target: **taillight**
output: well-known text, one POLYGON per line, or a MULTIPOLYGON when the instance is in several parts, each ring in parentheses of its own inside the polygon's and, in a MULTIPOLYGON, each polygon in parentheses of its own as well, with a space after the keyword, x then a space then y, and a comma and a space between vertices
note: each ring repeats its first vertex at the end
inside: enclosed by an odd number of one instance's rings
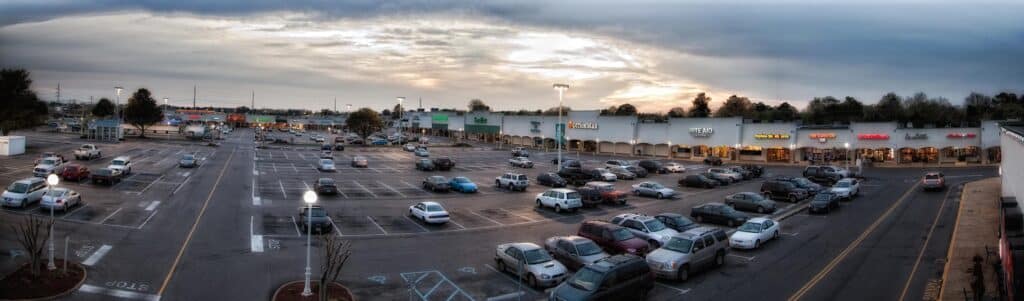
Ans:
POLYGON ((56 203, 60 204, 58 203, 63 203, 64 200, 62 199, 57 199, 56 203))

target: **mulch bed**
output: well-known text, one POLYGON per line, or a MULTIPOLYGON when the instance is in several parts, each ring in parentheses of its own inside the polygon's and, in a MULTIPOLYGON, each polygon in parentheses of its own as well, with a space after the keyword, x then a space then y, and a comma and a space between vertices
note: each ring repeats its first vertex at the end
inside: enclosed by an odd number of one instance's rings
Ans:
POLYGON ((55 263, 58 268, 52 271, 47 270, 44 262, 38 277, 32 277, 29 272, 29 267, 27 263, 14 272, 0 279, 0 300, 15 299, 28 299, 54 297, 63 295, 77 289, 86 275, 85 268, 76 263, 69 262, 66 276, 62 274, 63 260, 56 258, 55 263))
MULTIPOLYGON (((275 293, 271 300, 274 301, 304 301, 319 300, 318 293, 319 287, 318 281, 311 281, 310 285, 313 295, 306 297, 301 296, 304 286, 304 281, 294 281, 282 285, 275 293)), ((347 288, 339 283, 335 282, 330 284, 328 293, 330 301, 355 301, 355 298, 347 288)))

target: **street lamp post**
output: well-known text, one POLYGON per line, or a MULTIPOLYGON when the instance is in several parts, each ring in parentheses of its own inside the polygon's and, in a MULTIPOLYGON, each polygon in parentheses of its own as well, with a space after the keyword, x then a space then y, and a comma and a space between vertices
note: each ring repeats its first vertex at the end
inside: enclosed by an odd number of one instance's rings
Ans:
POLYGON ((849 154, 850 145, 848 142, 844 142, 845 154, 844 159, 845 163, 845 167, 848 171, 849 169, 849 165, 850 161, 849 154))
POLYGON ((402 118, 404 114, 404 110, 403 103, 405 99, 405 97, 397 97, 397 99, 399 106, 400 110, 399 111, 399 116, 398 120, 399 124, 399 133, 402 133, 402 118))
MULTIPOLYGON (((54 208, 56 205, 56 200, 54 200, 50 206, 51 223, 49 233, 49 244, 48 248, 49 258, 47 268, 48 270, 52 270, 56 269, 54 257, 55 248, 53 240, 54 214, 54 208)), ((55 174, 51 174, 46 179, 47 185, 47 195, 50 195, 51 198, 56 198, 51 194, 52 190, 52 186, 56 186, 59 182, 59 177, 55 174)))
POLYGON ((311 268, 310 259, 311 237, 311 221, 313 205, 317 200, 317 196, 315 192, 311 191, 306 191, 303 196, 304 202, 308 205, 307 214, 307 241, 306 256, 305 279, 304 291, 300 295, 307 297, 313 295, 310 286, 311 268))
POLYGON ((552 86, 558 93, 559 97, 558 112, 558 123, 557 128, 560 132, 555 134, 559 137, 556 137, 558 152, 557 156, 558 170, 562 170, 562 164, 561 147, 562 140, 565 135, 566 129, 562 122, 562 118, 563 96, 564 92, 570 87, 565 84, 559 84, 557 83, 552 86))
POLYGON ((116 101, 115 110, 118 122, 120 123, 121 117, 120 112, 120 108, 119 97, 123 88, 119 86, 115 87, 114 87, 116 94, 116 101))
POLYGON ((789 147, 790 151, 789 158, 790 163, 795 163, 795 160, 796 156, 795 151, 796 145, 794 144, 790 144, 789 147))

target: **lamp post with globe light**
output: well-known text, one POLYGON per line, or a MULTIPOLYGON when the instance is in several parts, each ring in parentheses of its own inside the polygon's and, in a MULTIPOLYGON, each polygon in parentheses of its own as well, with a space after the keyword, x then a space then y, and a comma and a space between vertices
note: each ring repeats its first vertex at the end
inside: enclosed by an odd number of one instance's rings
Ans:
POLYGON ((55 186, 59 184, 59 177, 55 174, 51 174, 46 178, 47 186, 47 195, 50 195, 50 197, 55 199, 50 206, 50 214, 51 220, 49 232, 49 242, 48 251, 49 255, 47 267, 48 270, 52 270, 56 269, 54 257, 55 248, 53 240, 54 214, 54 208, 56 205, 56 198, 52 194, 52 186, 55 186))
POLYGON ((303 195, 304 202, 308 205, 307 212, 307 241, 306 256, 305 279, 304 289, 301 295, 307 297, 313 295, 310 286, 311 268, 310 259, 311 237, 311 221, 313 205, 317 200, 317 196, 315 192, 307 190, 303 195))
POLYGON ((844 142, 845 153, 844 158, 845 164, 845 168, 848 172, 849 169, 849 165, 850 161, 849 154, 850 146, 849 142, 844 142))
POLYGON ((563 95, 565 91, 570 87, 565 84, 553 84, 553 88, 558 91, 559 98, 558 111, 558 120, 557 127, 556 140, 558 151, 557 158, 558 170, 562 170, 562 157, 561 152, 563 140, 564 139, 566 128, 562 122, 563 106, 563 95))

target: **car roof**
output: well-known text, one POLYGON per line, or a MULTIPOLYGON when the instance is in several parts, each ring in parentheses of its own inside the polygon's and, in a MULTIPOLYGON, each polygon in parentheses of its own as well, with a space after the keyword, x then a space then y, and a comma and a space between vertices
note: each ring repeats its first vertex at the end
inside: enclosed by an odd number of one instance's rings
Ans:
POLYGON ((600 267, 601 271, 606 271, 614 267, 633 262, 643 259, 635 255, 624 254, 620 254, 604 258, 589 266, 600 267))
POLYGON ((633 213, 625 213, 615 216, 625 219, 631 219, 641 221, 647 221, 655 218, 653 218, 653 217, 641 214, 633 213))
POLYGON ((428 179, 435 179, 433 180, 442 179, 447 179, 444 176, 436 175, 432 176, 429 176, 428 179))
POLYGON ((716 202, 708 202, 710 203, 704 203, 694 207, 696 208, 700 207, 715 206, 726 206, 722 203, 716 202))
POLYGON ((710 227, 704 226, 700 226, 686 231, 680 234, 687 234, 694 236, 704 235, 705 234, 717 231, 722 231, 721 229, 710 227))
POLYGON ((129 156, 120 156, 116 157, 112 160, 123 160, 127 161, 131 159, 130 158, 129 156))
POLYGON ((510 243, 504 245, 510 247, 514 247, 522 251, 527 251, 537 249, 541 249, 539 248, 541 247, 534 243, 528 242, 518 242, 514 243, 510 243))
POLYGON ((436 205, 440 206, 441 204, 437 202, 433 201, 423 201, 425 202, 420 202, 421 204, 426 205, 436 205))
POLYGON ((576 192, 576 191, 572 189, 562 188, 555 188, 553 189, 549 189, 549 191, 564 192, 562 193, 576 192))
POLYGON ((15 181, 16 183, 20 182, 23 183, 27 183, 29 184, 33 182, 39 182, 44 180, 43 178, 33 177, 31 178, 27 178, 16 181, 15 181))
POLYGON ((683 217, 683 215, 682 214, 666 212, 667 213, 660 213, 655 216, 659 216, 672 218, 683 217))
POLYGON ((941 173, 939 172, 928 172, 924 175, 941 175, 941 173))
POLYGON ((763 223, 763 222, 771 220, 772 219, 761 217, 755 217, 747 220, 748 222, 759 223, 763 223))

